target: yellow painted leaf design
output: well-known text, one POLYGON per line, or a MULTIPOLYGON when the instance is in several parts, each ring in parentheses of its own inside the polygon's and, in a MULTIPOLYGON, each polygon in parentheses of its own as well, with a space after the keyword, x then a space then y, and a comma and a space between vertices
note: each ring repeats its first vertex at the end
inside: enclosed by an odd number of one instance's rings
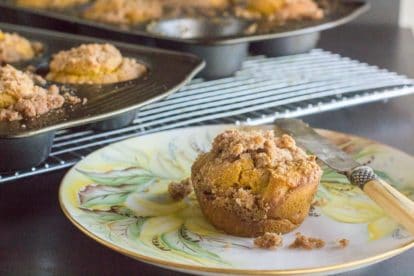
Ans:
POLYGON ((176 231, 180 228, 184 221, 181 219, 175 216, 161 216, 157 217, 146 219, 146 223, 142 226, 141 231, 141 238, 150 239, 152 239, 153 236, 171 232, 176 231))
POLYGON ((164 216, 176 213, 182 209, 187 205, 182 201, 178 202, 168 201, 170 202, 164 202, 155 200, 146 195, 141 194, 133 194, 128 197, 125 202, 125 206, 134 212, 138 216, 146 217, 159 216, 164 216))
POLYGON ((377 240, 379 239, 387 236, 394 232, 398 227, 398 223, 397 223, 391 219, 389 217, 385 216, 368 224, 368 228, 369 238, 371 240, 377 240))
POLYGON ((333 196, 326 205, 321 208, 323 213, 336 220, 340 222, 349 223, 368 223, 376 220, 385 216, 381 208, 367 198, 344 198, 337 196, 333 196))

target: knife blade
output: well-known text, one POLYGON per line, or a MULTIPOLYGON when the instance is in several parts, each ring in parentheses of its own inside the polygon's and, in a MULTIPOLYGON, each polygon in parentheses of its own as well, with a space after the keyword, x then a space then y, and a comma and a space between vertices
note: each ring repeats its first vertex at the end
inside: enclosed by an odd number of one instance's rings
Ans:
POLYGON ((414 235, 414 202, 401 193, 376 175, 373 169, 367 166, 363 166, 333 144, 327 139, 321 136, 312 128, 301 120, 293 119, 278 119, 275 121, 276 133, 281 131, 292 136, 300 146, 309 151, 316 156, 328 166, 339 173, 346 175, 351 184, 357 185, 389 215, 406 228, 410 233, 414 235))
POLYGON ((276 126, 280 128, 283 132, 292 136, 298 144, 300 146, 306 149, 316 156, 328 166, 337 171, 344 174, 362 165, 357 162, 327 139, 318 134, 315 130, 301 120, 293 119, 279 119, 275 121, 276 126))

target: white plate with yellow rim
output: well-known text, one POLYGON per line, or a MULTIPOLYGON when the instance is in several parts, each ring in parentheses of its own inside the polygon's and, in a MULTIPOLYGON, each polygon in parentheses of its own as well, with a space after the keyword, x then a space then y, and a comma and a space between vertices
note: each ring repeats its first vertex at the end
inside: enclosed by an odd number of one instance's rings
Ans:
MULTIPOLYGON (((66 216, 84 233, 105 246, 141 261, 170 269, 197 274, 277 275, 292 274, 321 274, 347 271, 375 263, 396 255, 414 246, 414 238, 391 219, 359 189, 348 184, 345 178, 324 167, 324 173, 316 198, 323 198, 324 205, 313 208, 304 223, 294 232, 284 235, 284 245, 276 250, 257 249, 253 244, 253 239, 230 236, 218 231, 204 219, 193 194, 180 203, 170 200, 167 190, 169 182, 184 179, 190 175, 191 164, 199 153, 209 149, 213 138, 219 133, 236 126, 217 125, 167 131, 134 138, 110 145, 91 154, 71 169, 62 181, 59 193, 60 204, 66 216), (292 249, 288 246, 294 239, 295 232, 323 239, 326 243, 325 248, 312 250, 292 249), (344 238, 350 241, 346 248, 339 248, 337 241, 344 238)), ((366 139, 328 131, 319 131, 362 163, 369 162, 379 175, 409 197, 414 198, 414 158, 390 147, 366 139)))

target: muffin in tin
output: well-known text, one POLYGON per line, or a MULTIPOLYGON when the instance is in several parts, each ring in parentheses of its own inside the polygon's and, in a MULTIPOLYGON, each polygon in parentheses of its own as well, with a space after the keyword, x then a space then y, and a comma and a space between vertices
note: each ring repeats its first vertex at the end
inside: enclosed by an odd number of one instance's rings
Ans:
POLYGON ((71 104, 75 104, 80 103, 80 99, 66 92, 62 95, 59 86, 53 85, 47 87, 41 86, 40 82, 44 85, 45 81, 38 76, 18 70, 10 65, 6 65, 0 68, 0 121, 13 121, 34 118, 47 113, 52 110, 62 107, 66 101, 71 104))
POLYGON ((38 42, 32 42, 16 33, 2 32, 0 29, 0 63, 16 63, 30 60, 36 57, 43 49, 42 44, 38 42))
POLYGON ((236 8, 236 14, 242 17, 249 18, 265 18, 271 20, 285 21, 290 20, 302 20, 306 19, 317 20, 324 18, 324 12, 314 0, 238 0, 239 4, 236 8))
POLYGON ((91 0, 16 0, 16 4, 23 7, 33 8, 46 9, 62 9, 78 5, 84 4, 90 1, 91 0))
POLYGON ((276 138, 272 132, 230 130, 219 135, 215 138, 211 151, 201 154, 193 164, 191 178, 198 201, 205 216, 214 226, 232 235, 247 237, 257 237, 267 232, 280 233, 287 233, 298 227, 307 216, 321 177, 322 171, 316 162, 315 157, 308 155, 296 145, 292 137, 285 135, 276 138))
POLYGON ((49 66, 49 72, 46 77, 47 80, 61 83, 76 84, 108 84, 126 81, 138 78, 147 72, 146 66, 136 61, 135 59, 123 57, 119 50, 114 46, 110 44, 83 44, 83 45, 64 51, 59 52, 53 56, 49 66))
POLYGON ((178 7, 178 8, 183 7, 187 7, 206 8, 225 8, 229 6, 231 1, 227 0, 161 0, 165 6, 178 7))
POLYGON ((136 24, 159 18, 163 15, 163 8, 159 0, 96 0, 91 6, 87 8, 83 15, 87 19, 93 20, 95 21, 113 24, 130 25, 136 24))

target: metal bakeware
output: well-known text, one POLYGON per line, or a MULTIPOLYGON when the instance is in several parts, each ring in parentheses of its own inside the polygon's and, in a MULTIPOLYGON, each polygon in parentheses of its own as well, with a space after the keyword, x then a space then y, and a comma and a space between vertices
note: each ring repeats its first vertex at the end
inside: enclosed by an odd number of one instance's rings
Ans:
MULTIPOLYGON (((52 111, 33 120, 29 120, 9 122, 0 122, 0 171, 31 167, 41 163, 49 154, 55 130, 84 125, 91 129, 108 130, 123 127, 133 122, 138 108, 161 99, 175 92, 187 82, 198 72, 202 69, 204 62, 196 56, 186 54, 119 43, 113 43, 125 56, 134 58, 147 65, 149 72, 143 77, 126 82, 104 85, 65 85, 71 88, 77 96, 88 100, 85 105, 80 104, 70 107, 66 106, 56 111, 52 111)), ((35 29, 7 24, 0 24, 0 29, 9 32, 16 32, 32 40, 39 41, 48 47, 41 57, 33 60, 30 65, 35 66, 40 73, 46 70, 51 55, 61 50, 77 46, 83 43, 104 42, 102 40, 35 29)))
POLYGON ((368 10, 370 5, 362 1, 354 0, 350 1, 336 0, 323 1, 326 14, 324 20, 314 21, 309 20, 297 21, 292 21, 280 26, 268 21, 247 21, 230 17, 218 16, 212 20, 197 16, 184 16, 177 18, 166 18, 146 24, 136 25, 128 27, 106 24, 84 19, 78 15, 85 7, 84 5, 74 9, 57 11, 53 10, 28 9, 14 5, 12 0, 0 0, 1 11, 0 20, 7 20, 15 23, 17 18, 20 22, 46 28, 65 28, 65 31, 79 33, 135 43, 144 43, 161 47, 176 49, 196 54, 206 60, 207 66, 199 76, 209 79, 230 76, 241 67, 243 59, 247 56, 249 43, 254 53, 276 56, 306 52, 315 47, 321 31, 349 22, 368 10), (252 24, 257 24, 257 29, 255 33, 246 32, 252 24), (177 30, 187 30, 183 32, 177 32, 177 30))

